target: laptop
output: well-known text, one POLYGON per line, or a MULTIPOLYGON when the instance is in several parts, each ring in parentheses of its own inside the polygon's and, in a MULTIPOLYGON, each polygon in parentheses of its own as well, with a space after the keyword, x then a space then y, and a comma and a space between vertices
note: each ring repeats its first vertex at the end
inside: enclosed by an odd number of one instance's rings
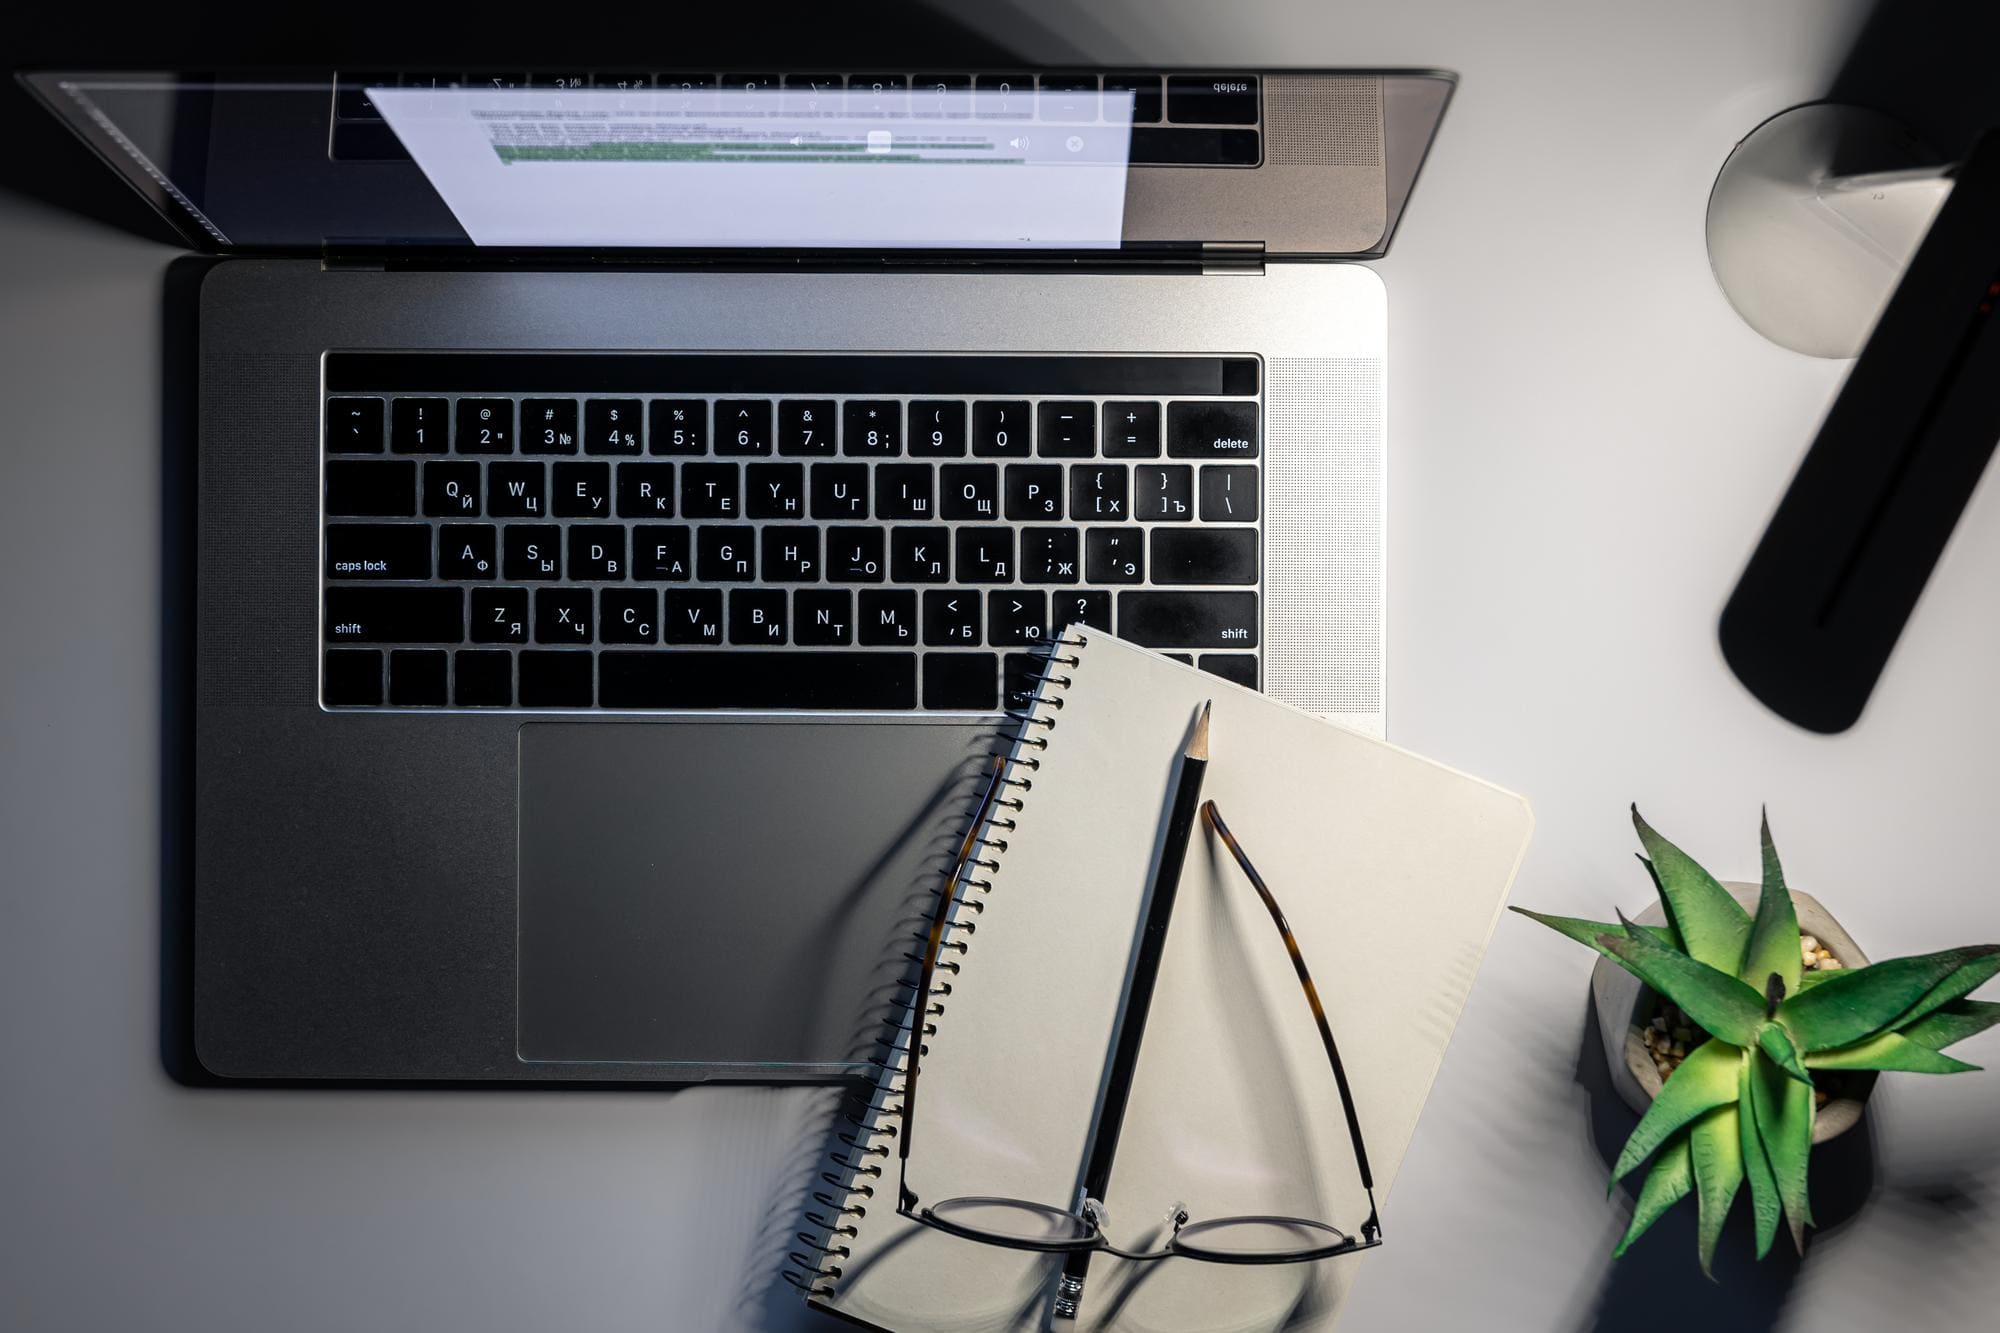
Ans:
POLYGON ((168 396, 189 402, 188 569, 182 784, 187 844, 184 1077, 196 1081, 530 1084, 838 1080, 869 1068, 869 1013, 896 991, 921 911, 993 738, 1070 624, 1096 626, 1369 732, 1383 730, 1386 294, 1365 260, 1385 254, 1453 84, 1435 71, 1051 70, 402 72, 280 77, 32 74, 28 86, 188 238, 168 396))

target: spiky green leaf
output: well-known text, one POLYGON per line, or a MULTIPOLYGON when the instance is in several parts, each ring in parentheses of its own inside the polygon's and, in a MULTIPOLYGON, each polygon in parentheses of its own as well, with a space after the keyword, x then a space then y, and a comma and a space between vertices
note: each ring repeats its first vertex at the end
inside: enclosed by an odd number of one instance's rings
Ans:
MULTIPOLYGON (((1636 858, 1645 870, 1655 889, 1656 897, 1660 902, 1665 903, 1665 894, 1660 882, 1658 873, 1652 861, 1642 853, 1635 853, 1636 858)), ((1674 927, 1672 917, 1669 912, 1664 930, 1666 935, 1664 942, 1676 949, 1686 953, 1685 945, 1674 927)))
POLYGON ((1786 1000, 1776 1014, 1801 1049, 1810 1052, 1848 1046, 1889 1027, 1928 994, 1938 983, 1966 965, 2000 951, 2000 946, 1986 945, 1883 961, 1864 968, 1842 970, 1827 981, 1786 1000))
POLYGON ((1944 1006, 1898 1031, 1907 1039, 1935 1051, 1977 1034, 2000 1022, 2000 1003, 1983 1001, 1958 1000, 1944 1006))
POLYGON ((1599 936, 1599 945, 1620 961, 1621 965, 1673 1002, 1710 1033, 1734 1045, 1746 1047, 1754 1045, 1758 1028, 1765 1020, 1765 1007, 1760 996, 1732 974, 1706 965, 1688 955, 1669 949, 1643 933, 1599 936))
POLYGON ((1899 1017, 1894 1025, 1899 1031, 1944 1006, 1967 995, 2000 972, 2000 951, 1973 959, 1961 966, 1930 989, 1907 1011, 1899 1017))
POLYGON ((1698 1207, 1698 1252, 1703 1274, 1713 1280, 1712 1267, 1717 1244, 1728 1213, 1745 1177, 1738 1106, 1733 1103, 1716 1108, 1697 1119, 1689 1129, 1689 1147, 1694 1167, 1698 1207))
POLYGON ((1789 1076, 1810 1086, 1811 1077, 1789 1035, 1779 1023, 1765 1022, 1757 1032, 1757 1047, 1789 1076))
POLYGON ((1979 1068, 1920 1044, 1899 1033, 1887 1032, 1846 1047, 1814 1053, 1807 1057, 1807 1065, 1814 1069, 1874 1070, 1940 1074, 1970 1072, 1979 1068))
POLYGON ((1705 869, 1658 833, 1640 815, 1635 805, 1632 809, 1633 823, 1650 860, 1667 914, 1688 954, 1698 961, 1733 976, 1739 975, 1751 929, 1751 917, 1705 869))
POLYGON ((1613 1184, 1634 1169, 1676 1131, 1706 1111, 1735 1100, 1738 1093, 1737 1069, 1743 1052, 1723 1042, 1711 1039, 1696 1047, 1670 1075, 1626 1143, 1612 1171, 1613 1184))
MULTIPOLYGON (((1627 928, 1617 923, 1606 923, 1542 913, 1519 907, 1511 907, 1510 910, 1536 921, 1617 961, 1616 956, 1599 945, 1597 937, 1607 934, 1619 934, 1627 928)), ((1671 932, 1665 927, 1649 926, 1632 923, 1629 929, 1650 934, 1665 947, 1675 947, 1671 932)))
POLYGON ((1756 1256, 1761 1260, 1768 1254, 1774 1242, 1782 1213, 1776 1182, 1753 1110, 1751 1089, 1752 1061, 1746 1058, 1739 1064, 1738 1117, 1745 1173, 1749 1183, 1756 1239, 1756 1256))
POLYGON ((1803 1230, 1811 1221, 1807 1187, 1807 1169, 1815 1107, 1811 1085, 1794 1080, 1772 1062, 1753 1053, 1750 1081, 1751 1101, 1759 1133, 1794 1242, 1803 1254, 1803 1230))
POLYGON ((1801 941, 1796 914, 1773 843, 1766 814, 1761 826, 1762 878, 1758 908, 1754 917, 1740 977, 1748 984, 1762 990, 1773 973, 1782 979, 1787 994, 1798 990, 1802 969, 1801 941))
POLYGON ((1692 1190, 1694 1183, 1688 1133, 1682 1132, 1673 1137, 1659 1155, 1644 1181, 1627 1231, 1614 1251, 1614 1257, 1622 1256, 1657 1219, 1692 1190))

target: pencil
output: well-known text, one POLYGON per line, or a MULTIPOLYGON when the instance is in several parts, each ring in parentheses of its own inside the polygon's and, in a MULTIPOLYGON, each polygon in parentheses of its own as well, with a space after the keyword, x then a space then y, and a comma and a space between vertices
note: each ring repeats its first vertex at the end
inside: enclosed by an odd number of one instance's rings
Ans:
MULTIPOLYGON (((1193 727, 1176 772, 1165 835, 1147 901, 1147 909, 1130 982, 1118 1016, 1115 1047, 1106 1078, 1104 1102, 1094 1130, 1083 1177, 1085 1197, 1103 1203, 1116 1152, 1185 859, 1200 804, 1203 781, 1208 762, 1211 703, 1206 701, 1193 727)), ((1059 1283, 1055 1312, 1059 1317, 1074 1318, 1088 1266, 1090 1250, 1070 1252, 1059 1283)))

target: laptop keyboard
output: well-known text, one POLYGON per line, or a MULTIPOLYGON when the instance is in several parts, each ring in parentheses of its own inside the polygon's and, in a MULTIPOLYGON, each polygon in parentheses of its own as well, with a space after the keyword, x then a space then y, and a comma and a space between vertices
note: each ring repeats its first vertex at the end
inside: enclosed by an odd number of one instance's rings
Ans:
POLYGON ((1260 368, 1255 358, 493 353, 335 353, 327 355, 322 516, 322 701, 328 708, 865 711, 987 711, 1020 703, 1038 645, 1069 622, 1098 626, 1254 688, 1258 682, 1261 564, 1260 368))

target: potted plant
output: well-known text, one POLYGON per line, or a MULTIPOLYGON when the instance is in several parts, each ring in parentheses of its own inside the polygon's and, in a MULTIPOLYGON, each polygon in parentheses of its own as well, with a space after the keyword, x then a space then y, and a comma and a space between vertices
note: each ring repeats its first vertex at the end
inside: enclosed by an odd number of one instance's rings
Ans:
MULTIPOLYGON (((1622 1255, 1670 1206, 1692 1193, 1698 1206, 1698 1254, 1707 1274, 1725 1218, 1747 1179, 1760 1258, 1768 1253, 1782 1217, 1801 1251, 1808 1223, 1807 1162, 1824 1098, 1834 1080, 1881 1071, 1956 1073, 1977 1068, 1942 1053, 1943 1048, 2000 1022, 2000 1004, 1965 998, 2000 971, 2000 945, 1975 946, 1869 964, 1841 930, 1836 937, 1845 954, 1816 934, 1809 967, 1799 912, 1811 900, 1788 891, 1766 821, 1762 831, 1762 877, 1753 912, 1684 852, 1654 831, 1633 808, 1633 820, 1659 897, 1660 924, 1597 922, 1514 909, 1594 949, 1641 984, 1631 1017, 1657 1035, 1654 1008, 1668 1003, 1684 1022, 1668 1017, 1664 1055, 1658 1037, 1638 1039, 1652 1069, 1651 1099, 1613 1168, 1613 1184, 1651 1158, 1628 1230, 1614 1253, 1622 1255)), ((1812 902, 1818 929, 1830 938, 1838 927, 1812 902)), ((1856 1119, 1866 1088, 1844 1088, 1856 1119)))

